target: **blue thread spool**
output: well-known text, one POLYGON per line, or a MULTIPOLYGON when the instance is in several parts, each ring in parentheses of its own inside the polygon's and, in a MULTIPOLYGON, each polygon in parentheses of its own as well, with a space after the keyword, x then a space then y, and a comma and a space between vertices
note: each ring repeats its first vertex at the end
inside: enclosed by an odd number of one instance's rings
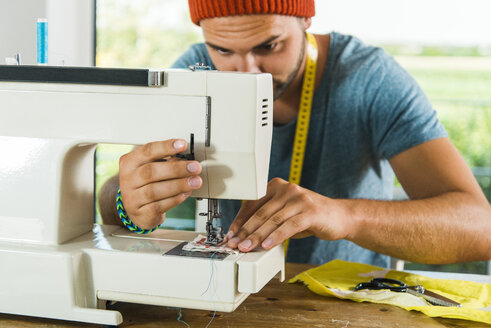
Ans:
POLYGON ((36 26, 37 26, 37 64, 42 65, 48 65, 48 24, 47 19, 38 18, 36 26))

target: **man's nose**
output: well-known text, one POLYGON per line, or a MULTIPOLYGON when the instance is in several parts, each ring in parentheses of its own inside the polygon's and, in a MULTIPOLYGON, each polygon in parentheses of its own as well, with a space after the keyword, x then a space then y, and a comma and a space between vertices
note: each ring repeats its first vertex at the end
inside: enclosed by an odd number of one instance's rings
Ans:
POLYGON ((240 61, 238 65, 238 71, 243 72, 257 73, 261 73, 262 72, 260 68, 260 66, 255 56, 251 53, 241 56, 240 61))

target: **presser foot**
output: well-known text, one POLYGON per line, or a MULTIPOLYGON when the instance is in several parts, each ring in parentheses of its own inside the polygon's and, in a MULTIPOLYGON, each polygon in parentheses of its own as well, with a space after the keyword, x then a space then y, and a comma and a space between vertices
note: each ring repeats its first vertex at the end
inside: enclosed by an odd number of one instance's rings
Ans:
POLYGON ((223 227, 219 226, 214 226, 211 222, 207 222, 206 227, 207 232, 206 239, 206 244, 214 245, 218 245, 222 243, 224 239, 223 227))
POLYGON ((201 213, 198 215, 207 217, 206 228, 206 244, 214 245, 218 245, 222 243, 224 239, 223 229, 220 223, 222 216, 219 209, 219 203, 218 199, 208 199, 208 209, 207 213, 201 213))

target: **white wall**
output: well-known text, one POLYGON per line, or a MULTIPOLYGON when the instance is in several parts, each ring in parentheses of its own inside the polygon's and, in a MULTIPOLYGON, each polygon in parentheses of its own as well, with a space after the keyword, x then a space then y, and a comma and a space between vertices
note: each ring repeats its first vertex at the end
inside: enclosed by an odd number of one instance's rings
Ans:
POLYGON ((36 64, 36 24, 37 18, 48 18, 48 59, 50 65, 93 66, 94 40, 94 0, 0 0, 0 47, 0 64, 5 64, 5 57, 13 57, 16 53, 21 52, 22 64, 36 64))
POLYGON ((47 14, 49 25, 49 61, 51 65, 89 66, 93 66, 94 60, 94 0, 46 0, 47 4, 47 14))

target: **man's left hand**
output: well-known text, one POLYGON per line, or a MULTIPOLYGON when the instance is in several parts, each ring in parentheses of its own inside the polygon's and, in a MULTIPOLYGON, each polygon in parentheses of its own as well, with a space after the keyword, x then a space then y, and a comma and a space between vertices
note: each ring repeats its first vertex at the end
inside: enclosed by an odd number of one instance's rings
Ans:
POLYGON ((279 178, 275 178, 268 183, 267 192, 265 196, 258 200, 244 202, 226 236, 228 247, 237 248, 243 252, 248 252, 260 245, 265 249, 270 249, 289 238, 302 238, 312 235, 322 239, 335 240, 347 238, 351 223, 345 209, 341 207, 339 202, 279 178))

